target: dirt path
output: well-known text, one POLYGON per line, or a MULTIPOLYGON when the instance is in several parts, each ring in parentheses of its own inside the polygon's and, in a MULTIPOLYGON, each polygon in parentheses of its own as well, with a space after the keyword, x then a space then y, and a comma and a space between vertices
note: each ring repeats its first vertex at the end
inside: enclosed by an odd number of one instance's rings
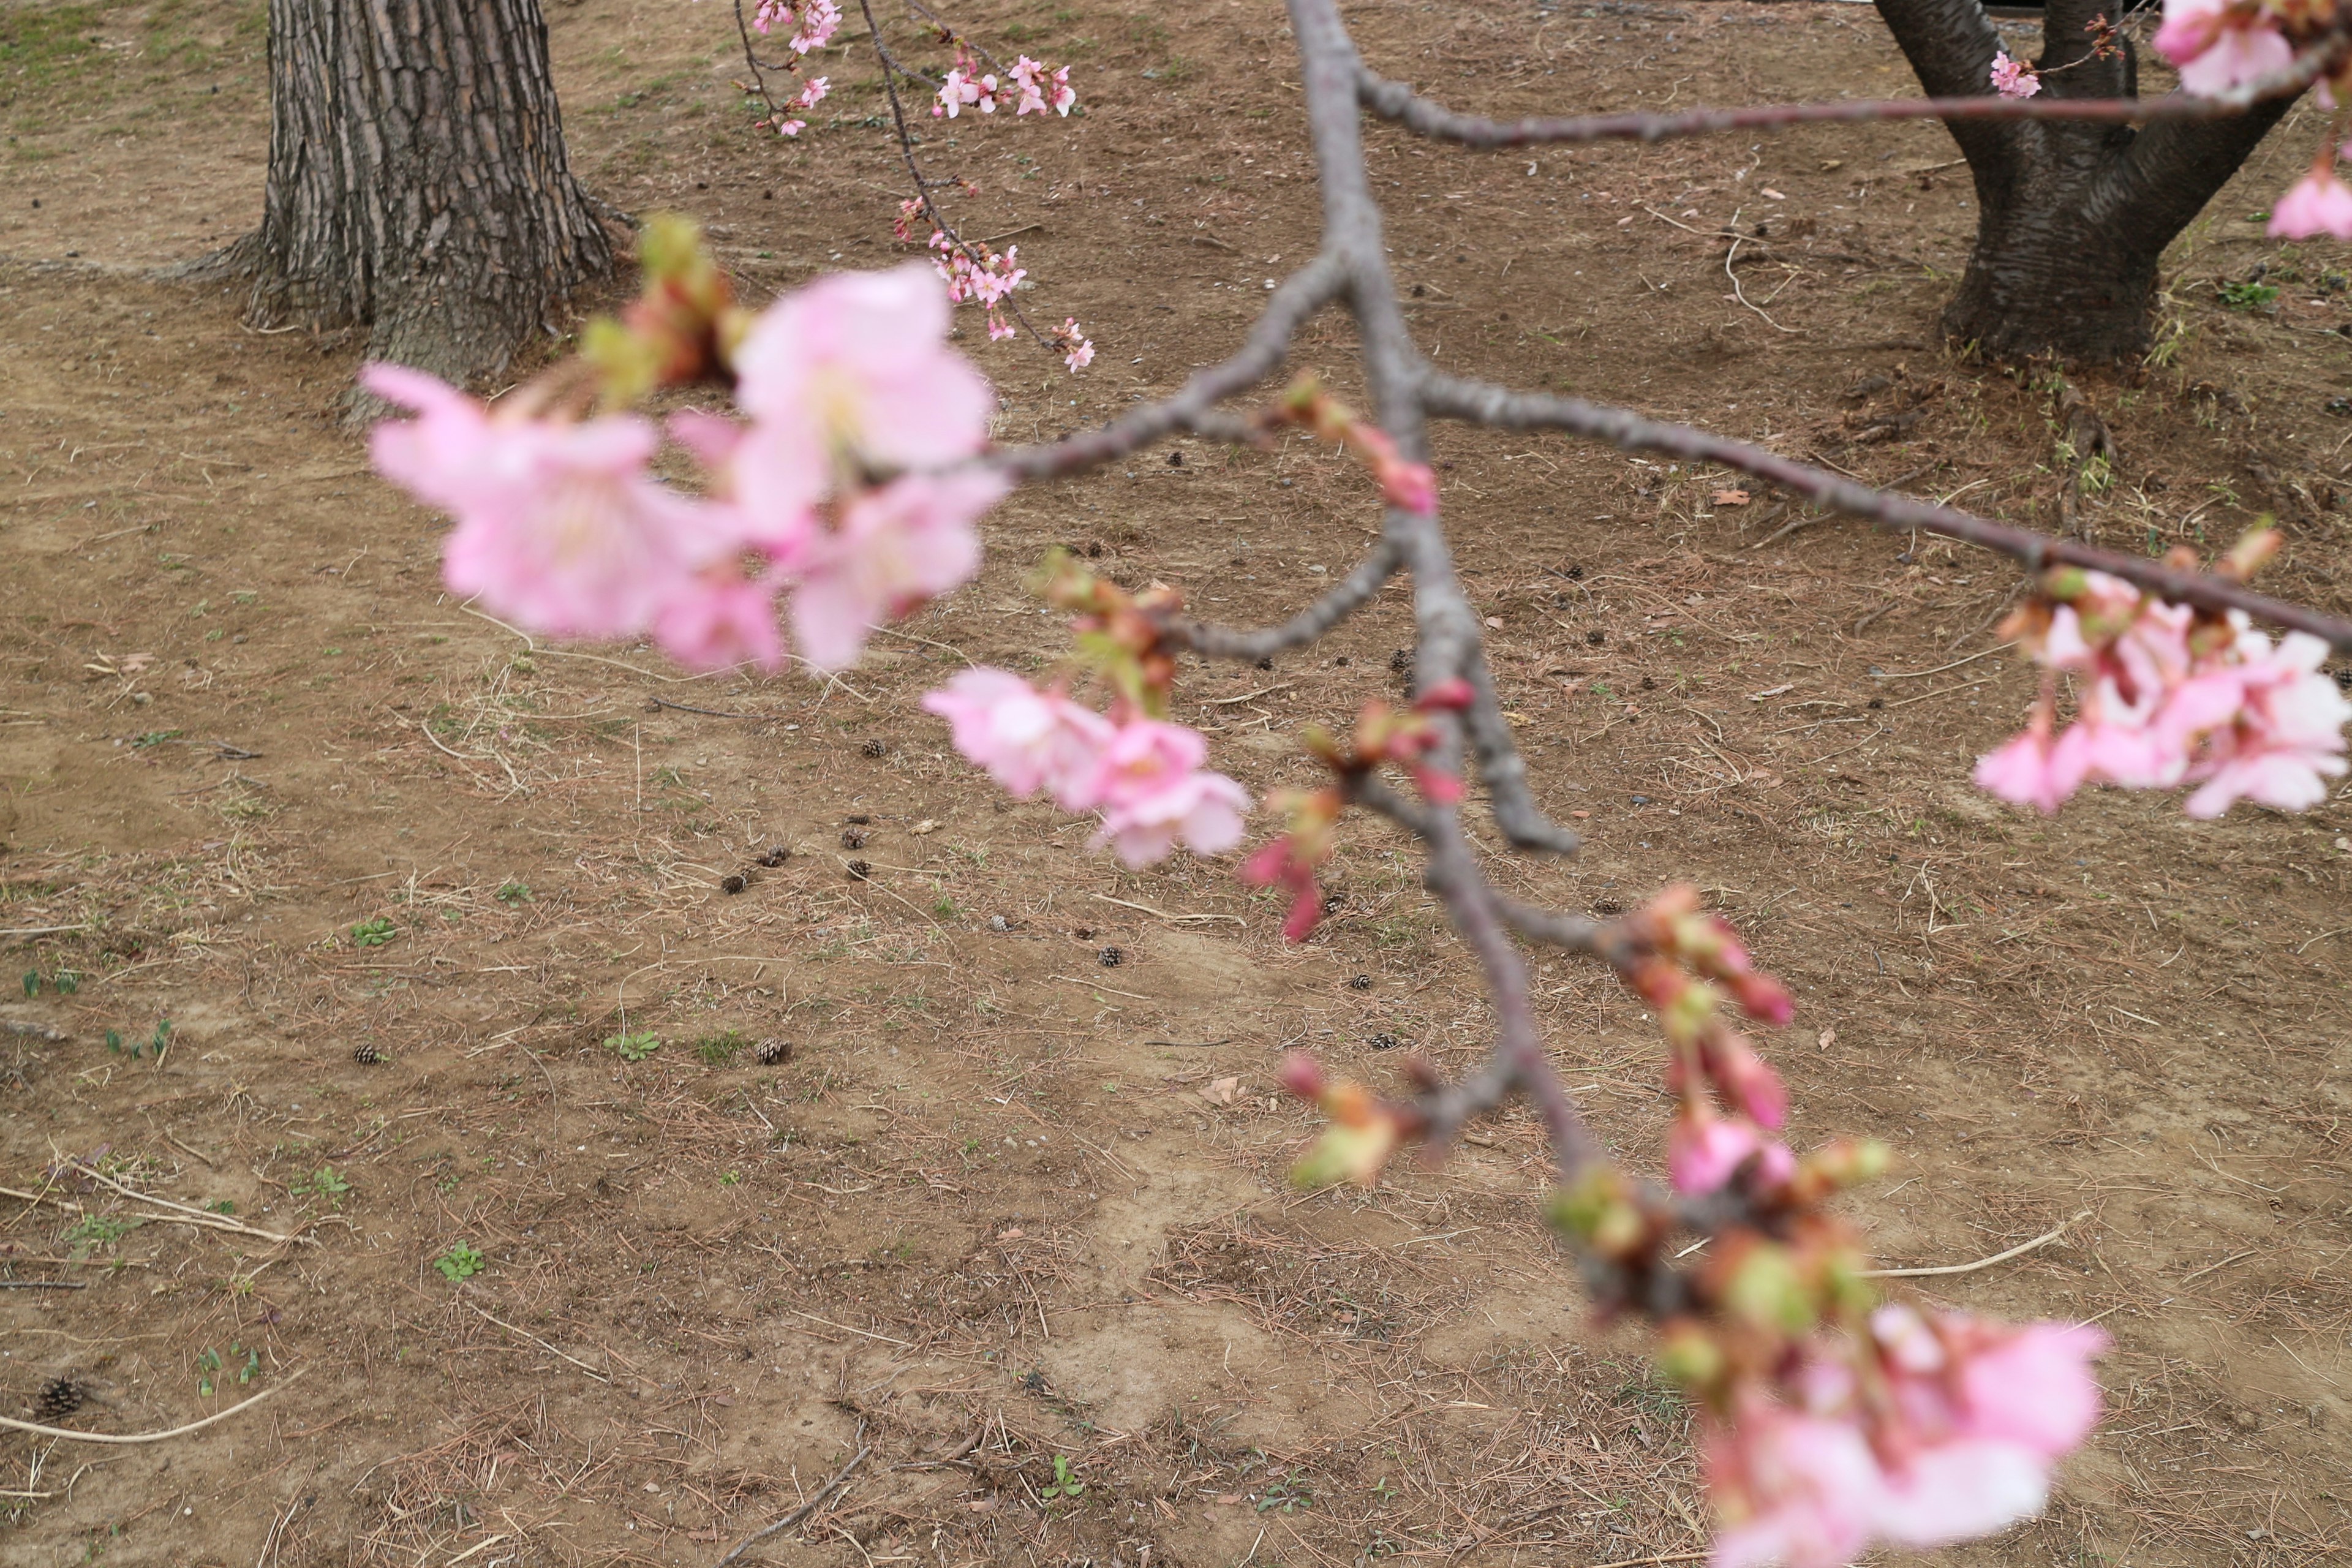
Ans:
MULTIPOLYGON (((915 700, 965 659, 1019 662, 1045 627, 1022 581, 1054 542, 1238 620, 1278 615, 1370 537, 1364 481, 1318 456, 1181 450, 1007 503, 982 576, 840 682, 681 679, 642 648, 538 648, 440 595, 435 521, 389 494, 332 418, 355 345, 242 329, 235 294, 150 282, 139 270, 227 237, 258 205, 257 6, 13 5, 0 12, 10 144, 0 159, 0 640, 13 676, 0 717, 0 934, 39 992, 0 1006, 0 1184, 59 1201, 8 1200, 0 1277, 84 1288, 0 1290, 9 1408, 64 1377, 87 1391, 68 1426, 167 1428, 304 1374, 257 1411, 159 1447, 107 1450, 0 1436, 0 1515, 23 1562, 707 1563, 871 1450, 775 1561, 1340 1564, 1389 1554, 1528 1564, 1679 1562, 1700 1540, 1684 1414, 1624 1337, 1589 1323, 1529 1205, 1546 1178, 1532 1125, 1507 1118, 1451 1164, 1362 1194, 1301 1197, 1279 1179, 1311 1121, 1270 1086, 1286 1045, 1382 1079, 1402 1047, 1456 1068, 1484 1049, 1483 1005, 1399 843, 1368 826, 1348 840, 1339 918, 1299 950, 1219 864, 1122 875, 1075 822, 979 788, 915 700), (300 1246, 200 1225, 74 1174, 68 1163, 300 1246)), ((2344 1157, 2352 812, 2191 824, 2163 800, 2089 799, 2052 823, 2001 811, 1966 785, 1968 761, 2016 722, 2032 680, 1989 637, 2014 579, 1983 560, 1715 498, 1724 481, 1539 440, 1444 435, 1444 496, 1546 802, 1591 835, 1579 862, 1519 871, 1528 895, 1606 912, 1678 876, 1699 881, 1799 991, 1801 1025, 1773 1041, 1806 1138, 1874 1131, 1906 1162, 1856 1212, 1891 1264, 1969 1262, 2082 1216, 2055 1245, 1922 1293, 2008 1315, 2098 1317, 2116 1413, 2044 1521, 1954 1561, 2304 1565, 2340 1557, 2352 1388, 2344 1157)), ((1665 150, 1479 161, 1373 138, 1430 353, 1721 426, 2021 521, 2057 516, 2047 391, 1925 346, 1970 219, 1940 131, 1909 126, 1665 150), (1738 223, 1742 287, 1770 321, 1732 300, 1717 226, 1738 223)), ((971 338, 1019 434, 1102 417, 1221 352, 1313 227, 1274 8, 1222 13, 983 6, 1078 66, 1089 112, 1065 124, 959 131, 994 233, 1021 224, 1043 315, 1078 314, 1102 351, 1089 375, 971 338)), ((2281 586, 2343 611, 2343 256, 2267 247, 2243 219, 2300 153, 2277 145, 2183 245, 2169 361, 2134 383, 2088 384, 2125 456, 2084 514, 2113 543, 2221 541, 2272 509, 2292 539, 2281 586), (2220 304, 2259 260, 2275 314, 2220 304)), ((566 109, 592 184, 623 205, 695 211, 757 288, 888 258, 889 170, 853 58, 835 66, 839 121, 787 148, 745 135, 714 8, 594 0, 553 8, 566 109)), ((1499 111, 1897 89, 1892 46, 1846 6, 1597 5, 1529 14, 1364 8, 1379 63, 1499 111)), ((1254 791, 1308 776, 1294 731, 1393 689, 1396 606, 1269 670, 1187 672, 1188 712, 1254 791)), ((1565 962, 1542 975, 1554 1047, 1594 1119, 1622 1148, 1651 1147, 1664 1121, 1654 1032, 1612 984, 1565 962)), ((1329 325, 1300 361, 1343 362, 1329 325)))

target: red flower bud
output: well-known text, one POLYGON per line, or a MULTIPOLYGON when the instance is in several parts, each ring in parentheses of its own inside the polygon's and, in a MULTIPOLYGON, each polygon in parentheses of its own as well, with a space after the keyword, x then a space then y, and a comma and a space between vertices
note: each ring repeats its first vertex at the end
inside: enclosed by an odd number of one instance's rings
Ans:
POLYGON ((1415 709, 1424 712, 1443 710, 1458 711, 1467 710, 1475 700, 1475 689, 1466 679, 1457 677, 1434 683, 1419 696, 1414 704, 1415 709))
POLYGON ((1327 1080, 1319 1065, 1311 1055, 1303 1051, 1294 1051, 1286 1055, 1277 1074, 1277 1080, 1289 1091, 1308 1101, 1318 1101, 1325 1090, 1327 1080))
POLYGON ((1454 774, 1436 768, 1414 765, 1410 771, 1423 796, 1433 805, 1447 805, 1457 804, 1464 798, 1465 791, 1461 780, 1454 774))
POLYGON ((1757 1021, 1775 1026, 1787 1026, 1793 1015, 1793 1001, 1789 992, 1777 981, 1767 975, 1750 973, 1731 977, 1729 984, 1742 1010, 1757 1021))

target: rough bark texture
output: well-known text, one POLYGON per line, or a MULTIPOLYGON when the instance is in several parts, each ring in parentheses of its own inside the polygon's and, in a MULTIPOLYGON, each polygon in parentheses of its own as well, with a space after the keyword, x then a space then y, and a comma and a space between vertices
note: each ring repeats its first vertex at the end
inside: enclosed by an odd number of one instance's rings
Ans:
POLYGON ((269 38, 272 130, 263 224, 235 257, 255 278, 248 313, 259 325, 372 326, 371 356, 417 366, 457 382, 504 368, 518 343, 549 324, 551 307, 576 285, 611 271, 612 246, 569 169, 539 0, 271 0, 269 38))
MULTIPOLYGON (((2137 354, 2148 347, 2152 301, 2162 252, 2231 177, 2290 104, 2279 100, 2241 115, 2207 121, 2165 121, 2144 129, 2049 121, 1947 122, 1972 172, 1980 206, 1978 236, 1958 290, 1943 313, 1945 331, 1990 357, 2011 360, 2043 353, 2075 362, 2111 363, 2137 354)), ((1930 95, 1985 94, 1999 38, 1978 0, 1876 0, 1878 9, 1930 95)), ((2089 52, 2084 26, 2095 14, 2115 14, 2116 0, 2050 0, 2039 69, 2045 71, 2043 93, 2054 98, 2111 98, 2137 94, 2136 61, 2131 55, 2075 66, 2089 52)))

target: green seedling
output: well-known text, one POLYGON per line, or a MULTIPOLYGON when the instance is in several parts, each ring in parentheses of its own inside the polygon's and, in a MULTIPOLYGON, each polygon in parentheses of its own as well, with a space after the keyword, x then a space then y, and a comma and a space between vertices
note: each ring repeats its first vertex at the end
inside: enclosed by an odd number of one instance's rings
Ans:
POLYGON ((227 1368, 234 1368, 234 1379, 240 1386, 248 1384, 259 1371, 261 1356, 258 1348, 247 1348, 233 1341, 226 1359, 215 1349, 207 1347, 197 1354, 196 1363, 199 1373, 198 1390, 199 1395, 209 1396, 215 1392, 215 1381, 227 1368))
POLYGON ((1054 1480, 1039 1491, 1040 1498, 1050 1502, 1057 1498, 1075 1500, 1082 1496, 1087 1488, 1073 1476, 1067 1458, 1056 1454, 1053 1458, 1054 1480))
POLYGON ((454 1244, 434 1261, 433 1267, 453 1283, 464 1281, 481 1272, 487 1266, 487 1257, 462 1241, 454 1244))
POLYGON ((352 1189, 350 1182, 330 1165, 322 1167, 307 1178, 297 1178, 288 1189, 292 1195, 314 1195, 326 1198, 335 1208, 340 1208, 341 1196, 352 1189))
POLYGON ((382 946, 392 941, 397 933, 397 929, 388 918, 380 916, 351 926, 350 933, 355 945, 362 948, 382 946))
POLYGON ((622 1033, 606 1037, 604 1044, 630 1063, 642 1062, 656 1054, 664 1044, 655 1033, 649 1031, 639 1033, 622 1033))
POLYGON ((534 897, 531 888, 522 882, 510 880, 501 885, 495 895, 498 900, 511 908, 533 900, 534 897))

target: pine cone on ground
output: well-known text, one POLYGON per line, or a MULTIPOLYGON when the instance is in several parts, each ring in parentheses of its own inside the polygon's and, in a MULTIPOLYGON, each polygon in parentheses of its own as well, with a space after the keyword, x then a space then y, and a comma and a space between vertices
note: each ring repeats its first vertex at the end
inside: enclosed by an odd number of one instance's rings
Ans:
POLYGON ((388 1054, 373 1043, 363 1042, 353 1047, 351 1059, 362 1066, 378 1065, 390 1060, 388 1054))
POLYGON ((39 1390, 33 1404, 34 1420, 41 1425, 53 1425, 73 1415, 85 1404, 85 1394, 79 1384, 70 1377, 58 1377, 48 1380, 39 1390))
POLYGON ((761 1040, 755 1048, 756 1058, 761 1066, 776 1066, 791 1060, 792 1047, 788 1041, 772 1037, 761 1040))

